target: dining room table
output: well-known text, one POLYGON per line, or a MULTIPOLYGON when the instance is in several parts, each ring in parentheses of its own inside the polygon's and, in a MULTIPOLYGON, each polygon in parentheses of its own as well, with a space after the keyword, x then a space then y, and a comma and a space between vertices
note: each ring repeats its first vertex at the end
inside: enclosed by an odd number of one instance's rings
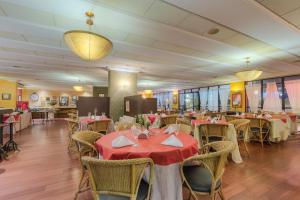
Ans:
POLYGON ((198 141, 199 148, 201 148, 202 142, 201 143, 203 134, 202 131, 201 132, 203 126, 210 126, 223 125, 227 126, 226 136, 226 140, 231 141, 235 144, 235 148, 231 153, 231 157, 233 162, 238 164, 243 162, 239 149, 239 145, 238 145, 236 129, 235 129, 234 125, 224 120, 215 120, 217 121, 209 120, 205 119, 207 120, 197 119, 199 120, 192 120, 191 122, 194 127, 194 138, 198 141))
POLYGON ((83 117, 79 117, 79 128, 82 132, 84 130, 88 130, 88 124, 93 122, 98 121, 110 120, 110 123, 109 124, 107 131, 107 133, 113 132, 115 129, 113 120, 111 120, 109 119, 111 118, 109 118, 105 116, 81 116, 83 117))
MULTIPOLYGON (((138 139, 133 132, 133 130, 116 131, 102 137, 96 141, 96 146, 99 152, 99 158, 106 160, 119 160, 139 158, 151 158, 154 163, 154 169, 155 173, 151 200, 182 200, 183 197, 182 192, 182 182, 180 172, 180 164, 183 160, 192 156, 198 153, 198 149, 197 140, 190 135, 179 131, 175 134, 169 134, 165 133, 165 129, 153 128, 149 130, 149 136, 145 139, 138 139), (121 147, 119 148, 113 147, 112 142, 120 136, 124 136, 133 142, 135 145, 121 147), (162 144, 163 142, 173 135, 175 135, 178 140, 182 143, 182 147, 162 144)), ((150 171, 148 168, 145 173, 144 179, 148 180, 150 171)))

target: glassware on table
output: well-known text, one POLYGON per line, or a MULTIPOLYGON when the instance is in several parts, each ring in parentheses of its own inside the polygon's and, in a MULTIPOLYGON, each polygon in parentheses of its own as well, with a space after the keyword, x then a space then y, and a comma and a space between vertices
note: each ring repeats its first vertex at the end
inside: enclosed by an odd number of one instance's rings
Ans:
POLYGON ((91 118, 91 112, 88 112, 88 117, 91 118))

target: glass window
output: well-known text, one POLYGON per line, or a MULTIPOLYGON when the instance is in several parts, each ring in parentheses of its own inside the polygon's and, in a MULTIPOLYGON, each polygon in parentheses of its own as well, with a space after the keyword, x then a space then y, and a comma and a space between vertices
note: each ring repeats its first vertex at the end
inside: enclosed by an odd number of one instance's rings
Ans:
POLYGON ((188 110, 192 110, 193 108, 193 93, 188 93, 186 94, 185 95, 185 109, 188 110))

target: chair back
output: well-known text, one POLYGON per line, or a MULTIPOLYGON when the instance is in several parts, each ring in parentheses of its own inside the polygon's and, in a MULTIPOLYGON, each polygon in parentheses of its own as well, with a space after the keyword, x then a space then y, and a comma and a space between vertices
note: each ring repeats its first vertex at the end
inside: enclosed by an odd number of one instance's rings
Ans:
POLYGON ((229 126, 225 124, 221 124, 215 123, 217 124, 207 124, 206 127, 206 131, 205 131, 208 137, 209 136, 217 136, 226 137, 228 127, 229 126))
POLYGON ((246 118, 250 120, 250 125, 249 123, 250 128, 256 128, 260 129, 261 132, 263 128, 265 128, 269 129, 270 127, 270 121, 266 119, 262 118, 246 118))
POLYGON ((193 129, 191 125, 183 124, 179 124, 179 131, 182 132, 183 132, 187 134, 192 134, 193 130, 193 129))
POLYGON ((166 126, 170 124, 175 124, 176 122, 176 120, 178 116, 176 115, 166 115, 168 116, 161 117, 161 122, 162 126, 166 126))
POLYGON ((79 128, 79 122, 76 120, 69 118, 70 119, 66 119, 68 126, 68 131, 71 136, 75 131, 77 131, 79 128))
POLYGON ((191 120, 186 118, 177 118, 176 120, 176 124, 180 124, 191 125, 191 120))
POLYGON ((81 156, 83 156, 87 155, 92 156, 96 156, 98 155, 98 151, 96 147, 95 146, 95 142, 103 135, 97 132, 91 131, 77 131, 79 132, 75 132, 72 136, 72 138, 76 143, 77 148, 81 158, 81 156))
POLYGON ((99 199, 99 195, 104 194, 116 195, 126 197, 131 200, 136 200, 139 187, 144 174, 147 167, 151 168, 148 182, 149 184, 147 199, 149 199, 150 195, 151 187, 153 179, 154 165, 152 160, 148 158, 133 159, 127 160, 101 160, 89 157, 83 157, 82 159, 84 166, 86 166, 88 170, 90 180, 94 199, 99 199))
POLYGON ((125 121, 121 122, 117 122, 115 125, 116 132, 117 131, 128 130, 134 125, 138 125, 134 122, 135 123, 128 122, 124 122, 125 121))
POLYGON ((236 116, 232 115, 226 115, 224 116, 226 121, 228 122, 238 119, 236 116))
POLYGON ((100 120, 97 120, 88 124, 88 130, 94 131, 97 132, 102 132, 100 133, 104 132, 106 134, 107 131, 110 123, 111 123, 111 119, 104 119, 100 120))
POLYGON ((245 138, 245 140, 248 135, 249 128, 250 124, 250 120, 248 119, 238 119, 230 121, 231 124, 233 124, 236 130, 236 131, 238 138, 245 138))
POLYGON ((183 161, 181 165, 181 174, 183 178, 183 180, 187 185, 190 189, 192 192, 192 189, 190 185, 184 175, 183 170, 184 165, 187 165, 191 163, 198 165, 199 167, 203 167, 207 168, 212 178, 211 190, 211 194, 215 190, 217 181, 221 179, 224 172, 228 154, 235 148, 235 145, 230 141, 217 141, 219 142, 214 142, 206 144, 203 148, 209 148, 214 150, 214 152, 210 152, 205 154, 197 155, 189 158, 183 161))

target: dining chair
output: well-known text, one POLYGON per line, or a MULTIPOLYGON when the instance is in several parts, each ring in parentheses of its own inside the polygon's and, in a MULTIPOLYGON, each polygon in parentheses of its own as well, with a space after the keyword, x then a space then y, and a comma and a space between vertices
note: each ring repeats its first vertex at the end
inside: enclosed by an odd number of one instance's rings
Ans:
POLYGON ((94 200, 149 200, 150 198, 152 185, 153 181, 154 171, 154 166, 153 161, 149 158, 144 158, 125 160, 101 160, 90 157, 83 157, 82 160, 83 164, 87 169, 89 175, 89 179, 91 184, 92 192, 94 200), (148 167, 150 171, 149 176, 147 182, 143 180, 143 176, 148 167))
POLYGON ((249 119, 235 119, 237 120, 233 120, 229 122, 234 125, 236 132, 237 136, 237 140, 240 148, 240 144, 242 144, 243 145, 248 156, 249 158, 250 156, 250 155, 247 144, 248 142, 249 136, 248 136, 250 121, 249 119))
POLYGON ((222 124, 214 123, 216 124, 211 123, 211 124, 202 125, 204 126, 204 129, 202 129, 204 133, 204 138, 202 138, 207 140, 203 143, 208 143, 216 141, 221 141, 225 140, 227 134, 228 126, 227 124, 222 124))
POLYGON ((70 119, 66 119, 68 126, 68 134, 69 140, 68 147, 68 151, 71 151, 73 148, 74 147, 76 146, 72 138, 72 136, 75 132, 76 131, 79 129, 79 122, 76 120, 69 118, 70 119))
POLYGON ((98 120, 88 123, 88 130, 93 131, 104 134, 107 134, 107 131, 109 126, 111 122, 111 119, 100 119, 102 120, 98 120))
POLYGON ((254 141, 258 141, 261 143, 262 149, 264 146, 264 142, 268 142, 270 144, 269 136, 271 127, 271 123, 269 120, 262 118, 246 118, 250 120, 250 134, 251 132, 250 140, 254 141))
POLYGON ((177 120, 178 115, 166 115, 168 116, 161 117, 161 127, 166 126, 170 124, 175 124, 176 122, 176 118, 177 120))
POLYGON ((97 132, 91 131, 77 131, 79 132, 75 132, 72 136, 72 139, 75 141, 79 155, 80 162, 81 166, 81 175, 79 183, 78 189, 75 195, 75 200, 77 199, 79 193, 85 192, 86 191, 90 189, 88 179, 86 172, 86 168, 82 165, 81 158, 84 156, 98 157, 99 154, 97 149, 95 145, 95 143, 99 138, 103 136, 103 135, 97 132))
POLYGON ((225 115, 224 117, 227 122, 228 122, 238 119, 237 116, 233 115, 225 115))
POLYGON ((194 156, 184 160, 180 166, 180 170, 183 181, 183 185, 187 187, 190 191, 190 195, 189 199, 193 198, 198 200, 197 196, 203 195, 210 196, 212 200, 216 200, 216 195, 218 194, 222 200, 226 199, 225 198, 222 189, 222 177, 224 172, 228 154, 236 147, 231 141, 219 141, 206 144, 203 148, 206 148, 208 153, 203 154, 194 156))
POLYGON ((115 125, 115 130, 118 131, 128 130, 131 129, 132 126, 137 125, 137 123, 127 122, 116 122, 115 125))

